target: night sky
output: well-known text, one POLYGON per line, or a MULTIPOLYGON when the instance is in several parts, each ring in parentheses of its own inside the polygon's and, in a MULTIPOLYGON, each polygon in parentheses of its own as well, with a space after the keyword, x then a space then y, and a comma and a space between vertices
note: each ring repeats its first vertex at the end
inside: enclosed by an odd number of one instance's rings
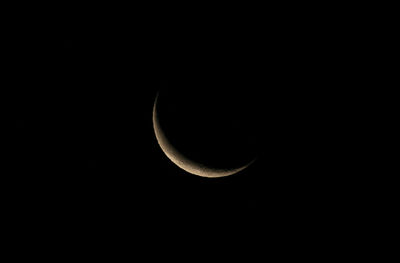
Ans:
POLYGON ((10 43, 13 59, 9 67, 11 91, 13 147, 11 155, 13 172, 6 180, 14 219, 24 229, 40 235, 41 229, 53 229, 53 236, 63 235, 66 240, 86 237, 123 239, 139 235, 145 246, 158 242, 168 242, 168 237, 191 241, 194 237, 209 238, 208 246, 225 243, 240 245, 259 238, 275 248, 286 242, 319 235, 319 231, 335 231, 342 218, 336 212, 348 190, 345 185, 345 174, 336 164, 343 160, 327 149, 340 140, 333 135, 343 132, 326 120, 334 118, 332 88, 335 84, 332 72, 321 66, 328 57, 321 45, 314 47, 315 41, 306 42, 307 32, 292 29, 292 34, 280 32, 275 26, 262 32, 262 26, 244 27, 227 25, 206 30, 202 29, 204 25, 164 25, 151 20, 145 23, 123 17, 119 20, 97 22, 92 20, 74 24, 72 19, 46 30, 28 26, 10 43), (192 94, 207 83, 230 99, 230 90, 242 91, 243 102, 240 106, 245 110, 257 147, 258 160, 246 170, 227 178, 209 179, 188 174, 169 161, 158 145, 153 132, 152 112, 155 96, 160 89, 175 85, 192 94), (325 83, 326 90, 319 89, 321 83, 325 83))

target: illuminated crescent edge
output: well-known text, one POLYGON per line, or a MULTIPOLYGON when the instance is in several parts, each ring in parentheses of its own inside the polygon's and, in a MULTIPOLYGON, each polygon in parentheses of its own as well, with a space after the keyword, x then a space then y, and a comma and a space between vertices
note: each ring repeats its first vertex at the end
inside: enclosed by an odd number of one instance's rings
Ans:
POLYGON ((204 177, 213 178, 217 178, 232 175, 239 172, 243 170, 252 164, 256 159, 254 159, 245 165, 238 168, 230 169, 221 169, 211 168, 199 163, 195 162, 191 160, 186 157, 173 146, 165 135, 160 126, 159 119, 158 121, 157 106, 158 98, 159 94, 157 94, 154 104, 153 109, 153 126, 156 138, 159 145, 162 150, 167 157, 176 165, 187 172, 196 175, 204 177))

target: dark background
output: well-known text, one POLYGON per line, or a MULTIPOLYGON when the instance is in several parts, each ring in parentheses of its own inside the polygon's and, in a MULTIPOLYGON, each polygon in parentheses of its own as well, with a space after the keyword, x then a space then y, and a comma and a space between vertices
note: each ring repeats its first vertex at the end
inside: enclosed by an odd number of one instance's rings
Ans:
POLYGON ((13 220, 26 232, 33 232, 32 236, 41 236, 48 231, 50 238, 95 243, 111 239, 126 244, 123 240, 139 239, 144 247, 173 242, 177 238, 180 245, 202 239, 210 247, 226 244, 240 246, 251 243, 252 248, 282 249, 291 242, 315 241, 341 230, 357 207, 350 191, 358 179, 347 176, 352 172, 344 168, 349 156, 340 153, 346 131, 338 122, 350 122, 351 117, 342 118, 344 109, 352 96, 341 83, 348 78, 341 64, 342 42, 323 32, 331 32, 330 25, 283 19, 278 15, 266 17, 262 15, 247 16, 243 19, 223 19, 207 23, 200 19, 187 23, 167 15, 158 20, 146 15, 111 15, 98 14, 98 18, 78 19, 72 15, 53 25, 49 19, 40 25, 26 23, 8 40, 10 61, 6 70, 11 121, 12 148, 10 152, 12 171, 4 180, 13 220), (171 163, 161 151, 154 136, 152 124, 152 108, 156 94, 161 88, 176 83, 189 90, 199 83, 218 83, 229 98, 229 88, 245 91, 247 110, 257 142, 259 159, 252 166, 237 175, 219 179, 207 179, 188 174, 171 163))

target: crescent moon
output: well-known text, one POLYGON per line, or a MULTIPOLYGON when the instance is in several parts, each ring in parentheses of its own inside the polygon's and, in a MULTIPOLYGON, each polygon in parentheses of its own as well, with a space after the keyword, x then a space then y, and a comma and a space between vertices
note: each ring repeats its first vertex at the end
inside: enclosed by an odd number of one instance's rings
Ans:
POLYGON ((185 156, 173 146, 166 136, 161 127, 158 118, 157 109, 158 93, 154 102, 153 111, 153 126, 156 138, 159 145, 162 150, 167 157, 176 165, 187 172, 192 174, 197 175, 202 177, 215 178, 223 177, 235 174, 245 169, 253 163, 255 159, 244 165, 240 167, 231 169, 222 169, 212 168, 204 165, 200 163, 194 161, 190 159, 185 156))

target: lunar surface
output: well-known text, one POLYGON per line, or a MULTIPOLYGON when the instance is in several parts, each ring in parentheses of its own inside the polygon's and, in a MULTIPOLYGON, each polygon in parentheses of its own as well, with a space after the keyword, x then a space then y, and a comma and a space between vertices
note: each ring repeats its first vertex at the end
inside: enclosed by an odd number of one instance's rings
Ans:
MULTIPOLYGON (((254 157, 244 163, 233 165, 229 165, 227 168, 223 167, 218 167, 211 166, 189 157, 186 153, 184 153, 179 149, 176 146, 171 140, 167 132, 165 132, 165 128, 159 118, 160 114, 158 105, 159 103, 159 93, 158 93, 155 100, 153 108, 153 126, 156 138, 159 145, 166 156, 176 165, 187 172, 196 175, 204 177, 212 178, 216 178, 223 177, 235 174, 245 169, 249 166, 255 161, 254 157)), ((213 149, 209 149, 210 151, 210 156, 213 149)), ((209 128, 212 130, 212 127, 209 128)))

